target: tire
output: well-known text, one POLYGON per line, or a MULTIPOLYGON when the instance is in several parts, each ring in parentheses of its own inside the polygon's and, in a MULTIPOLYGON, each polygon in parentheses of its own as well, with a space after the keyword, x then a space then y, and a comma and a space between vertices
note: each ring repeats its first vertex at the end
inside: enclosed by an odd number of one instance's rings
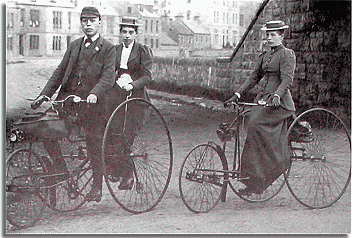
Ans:
POLYGON ((31 149, 22 148, 14 151, 9 155, 6 161, 6 219, 13 225, 20 229, 27 228, 36 224, 40 218, 46 207, 44 202, 48 194, 48 189, 42 187, 46 187, 46 182, 43 177, 43 176, 47 174, 47 166, 31 149))
POLYGON ((125 210, 132 213, 141 213, 149 211, 155 207, 161 200, 165 194, 171 179, 173 160, 173 154, 171 138, 168 128, 161 114, 154 105, 144 99, 134 98, 125 101, 116 108, 110 117, 105 130, 102 148, 104 177, 110 193, 114 200, 125 210), (122 173, 125 173, 124 167, 128 165, 134 180, 131 190, 120 190, 119 187, 121 183, 122 173), (119 180, 111 180, 111 171, 117 172, 119 180))
MULTIPOLYGON (((246 118, 249 114, 245 114, 243 117, 239 117, 237 122, 235 123, 236 131, 240 132, 239 133, 237 138, 236 134, 230 141, 224 142, 223 146, 225 155, 229 164, 229 170, 236 170, 240 171, 240 158, 241 158, 247 134, 247 131, 245 123, 246 118)), ((277 195, 285 185, 285 181, 284 174, 282 174, 261 194, 257 194, 253 193, 250 195, 241 195, 238 191, 247 187, 241 182, 241 178, 230 179, 229 183, 230 187, 235 193, 238 196, 242 199, 249 202, 264 202, 269 200, 277 195)))
MULTIPOLYGON (((76 210, 80 208, 86 202, 85 197, 90 191, 92 186, 93 175, 92 170, 89 159, 87 157, 83 152, 85 147, 85 141, 80 140, 75 142, 66 137, 59 140, 59 142, 63 156, 65 159, 66 165, 69 172, 70 173, 66 174, 67 178, 62 180, 58 181, 55 186, 50 189, 50 194, 48 198, 47 204, 50 209, 61 212, 67 212, 76 210)), ((53 174, 57 174, 54 170, 53 174)))
POLYGON ((308 110, 299 115, 293 122, 289 128, 286 139, 290 141, 291 153, 290 159, 291 165, 290 172, 285 175, 287 185, 291 193, 299 203, 309 208, 325 208, 330 206, 337 202, 344 193, 347 188, 351 178, 351 142, 350 135, 343 121, 335 114, 328 110, 320 108, 308 110), (296 133, 302 128, 299 124, 304 121, 311 125, 311 133, 304 135, 296 133))
POLYGON ((184 203, 189 210, 195 213, 206 213, 212 210, 217 205, 221 198, 224 185, 224 173, 219 172, 215 172, 215 170, 227 170, 227 163, 222 159, 220 153, 215 148, 215 147, 209 144, 202 144, 193 148, 188 154, 182 163, 179 175, 179 192, 184 203))

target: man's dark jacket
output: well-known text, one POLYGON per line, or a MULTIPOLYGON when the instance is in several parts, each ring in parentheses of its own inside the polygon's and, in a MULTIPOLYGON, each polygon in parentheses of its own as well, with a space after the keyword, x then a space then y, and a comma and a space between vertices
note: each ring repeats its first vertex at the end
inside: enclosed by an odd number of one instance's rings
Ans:
MULTIPOLYGON (((116 53, 116 50, 114 45, 100 36, 97 40, 96 45, 92 51, 91 56, 85 68, 85 77, 84 81, 90 90, 87 94, 94 94, 98 97, 98 101, 104 94, 104 93, 114 85, 116 53)), ((72 42, 69 46, 61 62, 55 71, 40 94, 41 95, 46 95, 50 97, 54 94, 61 84, 62 86, 58 95, 60 95, 64 89, 69 92, 71 88, 67 88, 71 74, 79 55, 80 49, 83 43, 83 37, 72 42)))

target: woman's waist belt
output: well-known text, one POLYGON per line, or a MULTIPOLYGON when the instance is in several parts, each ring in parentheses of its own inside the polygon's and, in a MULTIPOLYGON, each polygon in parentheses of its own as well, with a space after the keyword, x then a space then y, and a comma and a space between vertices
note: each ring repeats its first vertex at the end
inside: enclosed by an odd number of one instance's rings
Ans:
POLYGON ((118 75, 127 74, 132 74, 133 71, 129 69, 119 69, 118 71, 118 75))

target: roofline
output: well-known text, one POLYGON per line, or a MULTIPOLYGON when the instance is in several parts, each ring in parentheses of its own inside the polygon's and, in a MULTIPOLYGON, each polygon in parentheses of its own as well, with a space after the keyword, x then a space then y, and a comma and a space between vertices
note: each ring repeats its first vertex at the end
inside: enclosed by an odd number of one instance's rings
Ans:
POLYGON ((17 6, 26 5, 31 6, 46 7, 53 7, 66 8, 70 8, 74 9, 77 7, 73 6, 67 6, 55 5, 39 4, 26 3, 22 3, 16 2, 15 5, 17 6))

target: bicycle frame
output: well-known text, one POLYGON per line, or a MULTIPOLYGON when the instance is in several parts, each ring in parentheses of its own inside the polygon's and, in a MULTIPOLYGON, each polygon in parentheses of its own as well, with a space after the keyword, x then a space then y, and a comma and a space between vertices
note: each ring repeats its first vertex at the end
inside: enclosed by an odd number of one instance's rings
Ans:
MULTIPOLYGON (((54 173, 49 170, 54 170, 52 167, 51 161, 44 156, 40 158, 41 162, 45 164, 45 165, 49 171, 46 173, 32 173, 29 175, 15 176, 10 183, 8 180, 6 186, 6 191, 11 192, 23 191, 27 192, 31 192, 38 191, 41 189, 48 189, 56 186, 65 182, 70 179, 73 180, 69 183, 72 184, 76 181, 72 178, 81 172, 88 162, 87 155, 83 152, 83 148, 84 147, 80 146, 76 149, 79 151, 77 155, 70 154, 62 155, 63 159, 67 159, 72 160, 77 159, 81 161, 84 160, 74 171, 71 171, 71 176, 66 179, 61 181, 57 181, 56 177, 66 174, 62 173, 54 173), (19 180, 20 179, 38 181, 44 180, 45 181, 56 181, 48 185, 42 186, 33 186, 35 187, 21 185, 17 186, 13 185, 15 180, 19 180)), ((69 131, 69 135, 67 138, 70 143, 84 142, 85 138, 80 132, 81 128, 81 124, 70 123, 68 127, 69 131), (74 132, 78 132, 73 136, 77 136, 76 140, 71 138, 74 132)), ((59 113, 55 106, 62 105, 70 99, 72 98, 75 103, 86 102, 86 101, 75 95, 70 95, 62 100, 56 101, 52 100, 48 97, 44 95, 44 99, 50 103, 50 107, 56 114, 60 114, 59 113)), ((14 154, 17 150, 13 149, 15 143, 21 143, 22 141, 17 134, 22 132, 14 131, 12 136, 12 140, 10 139, 11 146, 8 146, 9 151, 11 148, 13 151, 14 154)), ((28 143, 27 149, 31 152, 35 154, 34 149, 33 141, 23 141, 28 143)), ((90 168, 84 169, 89 171, 90 168)), ((38 158, 40 156, 34 155, 38 158)))

